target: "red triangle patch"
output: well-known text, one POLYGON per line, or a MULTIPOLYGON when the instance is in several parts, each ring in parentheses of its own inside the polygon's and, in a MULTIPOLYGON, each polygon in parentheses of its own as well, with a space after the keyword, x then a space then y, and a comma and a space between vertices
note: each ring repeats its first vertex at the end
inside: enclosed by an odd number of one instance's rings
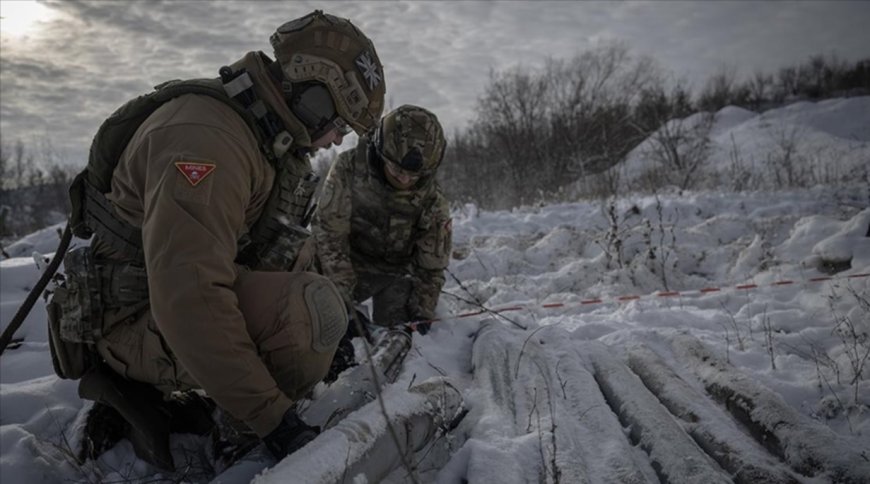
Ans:
POLYGON ((183 161, 179 161, 174 164, 192 186, 196 186, 211 173, 213 172, 217 165, 210 163, 189 162, 183 161))

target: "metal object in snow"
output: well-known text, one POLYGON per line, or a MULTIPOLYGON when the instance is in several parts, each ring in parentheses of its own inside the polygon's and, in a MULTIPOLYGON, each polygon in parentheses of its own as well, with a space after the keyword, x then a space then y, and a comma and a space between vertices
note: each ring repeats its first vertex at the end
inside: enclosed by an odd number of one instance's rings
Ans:
POLYGON ((299 413, 307 423, 328 429, 352 412, 375 399, 378 389, 387 383, 396 381, 406 356, 411 347, 411 335, 404 331, 398 330, 385 333, 374 347, 371 362, 364 360, 358 365, 344 372, 329 387, 325 392, 307 406, 299 409, 299 413))
POLYGON ((436 377, 427 380, 412 388, 404 396, 392 391, 387 403, 389 421, 396 433, 395 439, 388 428, 386 419, 378 402, 372 402, 352 415, 345 418, 304 447, 286 458, 269 471, 254 480, 257 484, 286 482, 286 476, 292 476, 295 482, 335 483, 340 482, 379 482, 400 466, 403 455, 410 455, 423 449, 445 430, 450 429, 463 415, 463 400, 459 391, 444 378, 436 377), (338 465, 334 459, 341 459, 342 463, 338 465))

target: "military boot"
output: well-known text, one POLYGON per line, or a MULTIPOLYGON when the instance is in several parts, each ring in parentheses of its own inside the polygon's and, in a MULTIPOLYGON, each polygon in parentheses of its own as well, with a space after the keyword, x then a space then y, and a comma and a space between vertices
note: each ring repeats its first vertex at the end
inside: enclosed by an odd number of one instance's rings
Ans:
MULTIPOLYGON (((155 388, 147 384, 126 379, 104 365, 99 365, 89 370, 80 381, 78 391, 81 398, 95 401, 114 409, 129 426, 126 436, 131 442, 137 457, 163 470, 174 470, 174 465, 169 446, 170 424, 170 416, 163 402, 162 394, 155 388)), ((86 444, 94 442, 94 436, 85 433, 86 444)), ((113 416, 111 412, 106 411, 106 415, 113 416)))
POLYGON ((92 407, 88 412, 78 455, 78 461, 95 460, 106 451, 112 448, 129 433, 129 424, 113 407, 95 401, 92 407))
POLYGON ((253 430, 245 424, 218 407, 215 413, 215 424, 211 431, 211 447, 206 449, 215 471, 218 475, 260 445, 261 440, 253 430))
POLYGON ((217 407, 214 401, 193 391, 176 392, 163 404, 170 417, 170 432, 174 434, 179 433, 185 434, 208 435, 215 425, 213 413, 217 407))

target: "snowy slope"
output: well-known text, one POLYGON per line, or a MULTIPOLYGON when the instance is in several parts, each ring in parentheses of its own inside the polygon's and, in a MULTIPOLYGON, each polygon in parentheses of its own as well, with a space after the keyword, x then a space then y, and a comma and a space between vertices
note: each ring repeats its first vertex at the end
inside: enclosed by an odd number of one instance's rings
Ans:
MULTIPOLYGON (((446 376, 460 389, 469 413, 456 429, 441 438, 438 450, 414 454, 414 477, 399 467, 384 482, 655 482, 665 475, 716 482, 757 475, 786 482, 825 483, 844 468, 863 476, 866 456, 870 456, 870 363, 860 358, 870 352, 870 207, 870 187, 861 184, 794 191, 735 193, 700 192, 656 197, 626 197, 610 202, 581 202, 487 213, 469 204, 454 212, 454 251, 439 309, 441 318, 427 336, 414 335, 413 347, 398 380, 384 391, 387 413, 401 412, 411 402, 406 389, 432 376, 446 376), (717 399, 725 393, 757 397, 753 423, 778 427, 779 453, 760 447, 717 399), (728 470, 697 448, 698 442, 735 449, 741 471, 728 470), (823 442, 824 446, 789 445, 790 439, 823 442), (497 312, 466 317, 484 307, 497 312)), ((17 335, 24 341, 0 357, 0 482, 207 482, 214 477, 199 437, 173 436, 175 459, 190 465, 174 475, 163 475, 135 457, 128 441, 122 441, 96 462, 77 463, 73 457, 88 404, 78 399, 75 383, 55 378, 47 350, 44 308, 41 300, 17 335)), ((54 226, 8 247, 15 257, 0 261, 0 325, 6 325, 45 265, 41 253, 50 255, 59 238, 54 226)), ((785 108, 780 112, 841 140, 854 117, 860 129, 866 112, 832 102, 813 116, 785 108)), ((305 457, 342 475, 344 449, 333 446, 305 457)), ((299 482, 291 462, 284 462, 258 478, 262 482, 299 482)), ((753 114, 729 109, 720 135, 758 121, 753 114)), ((372 420, 379 411, 366 406, 355 418, 372 420)), ((754 146, 750 129, 745 129, 745 146, 754 146)), ((224 477, 220 482, 247 482, 247 478, 224 477)))
MULTIPOLYGON (((728 106, 715 113, 709 131, 708 157, 695 178, 708 180, 703 186, 716 186, 720 183, 734 184, 735 180, 727 179, 745 173, 754 173, 754 185, 745 188, 764 189, 782 186, 777 182, 790 176, 817 183, 841 183, 867 179, 870 168, 870 95, 852 98, 823 100, 818 102, 802 101, 779 108, 757 113, 738 107, 728 106)), ((625 175, 627 181, 635 180, 656 164, 654 139, 659 136, 655 134, 634 148, 619 168, 625 175)), ((664 137, 691 134, 712 113, 695 113, 684 119, 672 120, 658 133, 665 133, 664 137)))
MULTIPOLYGON (((461 385, 470 413, 462 425, 454 454, 438 469, 420 473, 424 481, 456 482, 461 476, 473 482, 492 482, 507 465, 530 479, 538 472, 537 432, 526 427, 535 379, 535 366, 520 365, 516 386, 507 394, 480 384, 480 369, 473 369, 472 337, 483 318, 449 318, 479 308, 459 300, 478 300, 486 307, 524 306, 503 315, 514 322, 501 321, 503 348, 520 347, 537 328, 542 342, 578 351, 591 341, 609 346, 617 357, 643 342, 675 367, 685 369, 669 347, 675 336, 689 332, 754 380, 778 393, 796 411, 843 435, 868 440, 870 385, 865 375, 852 386, 849 349, 835 329, 844 318, 852 319, 859 331, 870 331, 870 309, 855 299, 870 297, 869 278, 843 279, 843 275, 870 273, 870 212, 867 189, 856 188, 832 194, 824 190, 734 196, 694 194, 683 198, 621 200, 617 212, 630 215, 626 223, 623 268, 615 258, 608 264, 602 236, 609 225, 599 205, 579 203, 508 212, 478 212, 471 207, 455 214, 455 258, 449 269, 455 277, 446 286, 440 309, 444 317, 429 335, 414 338, 414 350, 393 392, 433 375, 448 375, 461 385), (645 220, 653 220, 652 249, 668 255, 665 267, 669 290, 685 292, 686 296, 617 302, 612 298, 629 294, 645 295, 664 290, 658 260, 649 260, 650 246, 644 245, 645 220), (834 281, 806 282, 826 275, 818 270, 825 260, 850 260, 851 266, 834 281), (785 278, 798 284, 743 290, 727 289, 750 281, 762 286, 785 278), (667 243, 658 246, 658 204, 661 208, 667 243), (774 370, 771 366, 764 325, 772 326, 774 370), (703 295, 691 291, 716 286, 727 290, 703 295), (505 415, 506 399, 514 400, 515 412, 505 415), (814 351, 826 355, 819 367, 811 357, 814 351), (585 305, 581 302, 598 297, 605 302, 585 305), (564 303, 564 308, 544 308, 547 303, 564 303)), ((3 355, 0 406, 3 479, 14 476, 13 482, 51 482, 152 475, 153 469, 133 459, 130 445, 124 441, 93 466, 78 468, 69 461, 63 438, 75 443, 86 405, 77 400, 74 383, 55 379, 48 360, 44 316, 38 306, 20 333, 26 342, 3 355)), ((2 260, 2 319, 7 322, 37 274, 32 257, 2 260)), ((578 362, 572 371, 562 367, 569 388, 582 393, 595 383, 578 362)), ((604 408, 597 408, 604 438, 615 439, 602 419, 615 418, 604 408)), ((602 451, 606 462, 624 455, 622 451, 602 451)), ((580 439, 578 448, 595 449, 596 441, 580 439)), ((37 244, 48 244, 57 234, 48 230, 37 244)), ((595 467, 598 477, 606 477, 606 467, 595 467)))

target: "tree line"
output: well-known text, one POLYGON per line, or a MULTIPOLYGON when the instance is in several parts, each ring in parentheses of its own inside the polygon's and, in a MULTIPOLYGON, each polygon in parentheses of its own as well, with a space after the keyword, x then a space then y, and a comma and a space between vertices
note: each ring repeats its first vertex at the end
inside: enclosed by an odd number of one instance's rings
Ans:
POLYGON ((74 176, 80 169, 72 167, 63 162, 48 142, 35 147, 27 147, 20 139, 10 144, 0 143, 0 242, 25 235, 53 223, 57 223, 65 219, 69 210, 68 187, 74 176))
POLYGON ((814 55, 796 66, 783 67, 774 74, 758 72, 746 80, 738 80, 734 70, 722 69, 709 78, 695 95, 684 81, 672 79, 650 58, 634 56, 622 44, 610 44, 582 53, 569 60, 550 59, 539 69, 518 67, 490 73, 490 79, 476 105, 471 123, 452 134, 438 178, 450 199, 460 203, 473 202, 485 208, 500 209, 525 204, 563 199, 565 190, 580 180, 585 187, 582 196, 597 197, 616 195, 620 187, 619 170, 610 170, 640 143, 650 137, 649 154, 663 169, 644 174, 646 180, 630 189, 656 186, 664 177, 682 189, 691 188, 709 148, 709 133, 716 111, 731 104, 758 112, 795 101, 870 94, 870 58, 849 64, 833 55, 814 55), (687 122, 668 122, 688 117, 687 122))
MULTIPOLYGON (((490 73, 490 79, 477 103, 471 123, 451 135, 438 177, 449 199, 457 203, 472 202, 492 210, 525 204, 566 199, 568 187, 574 186, 569 196, 602 197, 618 194, 620 190, 660 186, 664 178, 681 189, 690 188, 709 147, 708 135, 716 111, 730 104, 759 112, 794 101, 870 94, 870 58, 851 63, 840 60, 834 55, 809 57, 805 62, 770 73, 759 72, 740 81, 733 70, 724 69, 711 76, 695 95, 684 81, 672 79, 651 58, 635 56, 619 43, 598 47, 569 59, 548 59, 540 69, 517 67, 490 73), (626 187, 614 169, 640 142, 649 139, 649 154, 661 167, 643 175, 640 186, 626 187), (576 193, 579 180, 583 193, 576 193), (686 117, 688 122, 671 122, 686 117)), ((64 219, 69 209, 66 189, 79 168, 68 165, 47 143, 27 147, 19 140, 12 143, 0 143, 0 241, 20 236, 64 219)), ((794 172, 794 144, 797 133, 782 134, 783 153, 771 162, 784 185, 797 186, 802 174, 794 172)), ((747 172, 741 171, 739 156, 735 156, 734 172, 728 183, 733 190, 753 188, 747 172)), ((319 156, 317 166, 325 168, 324 156, 319 156)))

